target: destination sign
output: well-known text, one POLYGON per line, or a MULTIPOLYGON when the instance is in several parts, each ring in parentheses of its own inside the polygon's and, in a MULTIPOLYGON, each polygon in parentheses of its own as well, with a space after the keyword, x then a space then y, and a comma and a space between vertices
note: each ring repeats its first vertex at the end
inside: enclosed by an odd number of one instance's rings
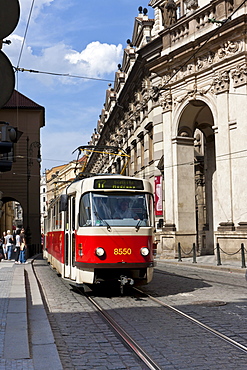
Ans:
POLYGON ((94 182, 94 189, 121 189, 144 190, 143 182, 142 180, 132 179, 134 180, 128 179, 116 179, 111 178, 107 179, 95 179, 94 182))

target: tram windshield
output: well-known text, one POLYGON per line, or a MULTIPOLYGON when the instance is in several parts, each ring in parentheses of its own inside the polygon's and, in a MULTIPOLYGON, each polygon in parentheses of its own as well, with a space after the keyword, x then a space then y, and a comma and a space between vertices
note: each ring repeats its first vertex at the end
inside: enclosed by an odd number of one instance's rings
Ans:
POLYGON ((104 226, 108 227, 117 226, 133 226, 138 227, 147 226, 151 226, 152 222, 150 215, 152 214, 152 198, 150 194, 140 193, 112 192, 102 193, 96 192, 94 193, 87 193, 82 196, 80 204, 79 221, 79 226, 104 226))

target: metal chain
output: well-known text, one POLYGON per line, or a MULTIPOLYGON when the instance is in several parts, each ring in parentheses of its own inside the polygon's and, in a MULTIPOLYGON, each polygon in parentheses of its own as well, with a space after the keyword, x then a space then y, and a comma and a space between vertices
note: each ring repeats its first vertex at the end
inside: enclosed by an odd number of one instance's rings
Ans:
MULTIPOLYGON (((241 247, 237 252, 231 253, 226 252, 220 247, 219 246, 220 251, 225 254, 231 256, 238 254, 241 250, 241 247)), ((214 248, 214 250, 217 250, 217 248, 214 248)))

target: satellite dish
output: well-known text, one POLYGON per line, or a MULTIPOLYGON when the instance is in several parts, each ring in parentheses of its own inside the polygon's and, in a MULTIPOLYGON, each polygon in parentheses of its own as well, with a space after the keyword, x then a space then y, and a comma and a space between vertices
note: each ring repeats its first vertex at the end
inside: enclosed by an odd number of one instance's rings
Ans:
POLYGON ((19 0, 0 0, 0 40, 2 40, 14 31, 18 23, 20 15, 20 9, 19 0))
POLYGON ((12 65, 6 55, 1 51, 0 52, 0 108, 5 104, 7 103, 11 96, 12 96, 15 84, 15 76, 14 71, 12 65))

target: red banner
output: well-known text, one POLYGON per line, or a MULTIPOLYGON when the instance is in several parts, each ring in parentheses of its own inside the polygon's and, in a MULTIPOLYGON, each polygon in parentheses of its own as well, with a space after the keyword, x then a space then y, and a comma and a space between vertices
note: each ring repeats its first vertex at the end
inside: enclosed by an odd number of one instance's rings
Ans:
POLYGON ((155 215, 158 216, 163 216, 162 196, 162 176, 156 176, 155 179, 155 215))

